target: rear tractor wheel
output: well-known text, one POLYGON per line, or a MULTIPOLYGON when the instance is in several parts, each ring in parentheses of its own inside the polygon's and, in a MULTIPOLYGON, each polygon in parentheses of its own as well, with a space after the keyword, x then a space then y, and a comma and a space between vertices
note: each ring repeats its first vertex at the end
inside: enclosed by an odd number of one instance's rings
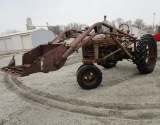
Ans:
POLYGON ((154 70, 157 58, 157 44, 153 36, 149 34, 145 34, 147 35, 142 36, 140 40, 139 39, 138 43, 135 53, 135 60, 137 65, 137 69, 138 69, 140 73, 145 74, 151 73, 154 70))

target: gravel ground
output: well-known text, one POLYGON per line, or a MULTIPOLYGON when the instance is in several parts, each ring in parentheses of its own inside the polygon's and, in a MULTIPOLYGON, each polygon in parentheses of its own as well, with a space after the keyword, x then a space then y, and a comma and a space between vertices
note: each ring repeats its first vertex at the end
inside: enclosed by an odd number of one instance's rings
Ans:
MULTIPOLYGON (((160 76, 159 78, 160 70, 160 45, 158 45, 158 58, 157 62, 156 67, 153 73, 145 75, 141 75, 136 68, 136 65, 132 64, 133 63, 125 60, 118 63, 116 67, 107 70, 102 67, 98 66, 103 74, 103 79, 101 85, 96 89, 87 91, 80 88, 77 83, 76 78, 76 72, 78 68, 81 64, 81 51, 77 54, 71 55, 68 59, 64 67, 57 71, 48 73, 37 73, 24 77, 18 77, 18 78, 7 75, 1 71, 0 74, 0 118, 0 125, 70 125, 160 125, 160 76)), ((0 53, 0 67, 6 66, 7 64, 15 53, 17 64, 21 64, 21 57, 24 52, 11 52, 6 54, 4 53, 0 53)))

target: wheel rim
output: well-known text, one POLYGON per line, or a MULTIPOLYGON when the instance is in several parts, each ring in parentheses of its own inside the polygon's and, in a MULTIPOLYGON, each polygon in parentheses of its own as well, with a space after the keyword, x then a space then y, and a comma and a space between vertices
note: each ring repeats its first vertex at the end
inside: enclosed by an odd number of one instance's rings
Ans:
POLYGON ((82 78, 84 83, 87 85, 93 85, 97 80, 97 76, 95 72, 92 71, 88 71, 83 74, 83 78, 82 78))
POLYGON ((149 42, 147 46, 146 47, 146 63, 149 68, 151 68, 155 65, 155 61, 156 57, 155 48, 153 42, 149 42))

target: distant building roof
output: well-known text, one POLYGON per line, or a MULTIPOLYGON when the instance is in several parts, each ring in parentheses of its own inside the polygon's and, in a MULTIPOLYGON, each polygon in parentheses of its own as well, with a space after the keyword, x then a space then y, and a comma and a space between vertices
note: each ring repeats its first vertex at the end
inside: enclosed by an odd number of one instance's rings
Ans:
POLYGON ((25 31, 13 33, 1 36, 0 37, 1 38, 12 36, 19 35, 21 34, 22 35, 28 34, 35 31, 43 29, 44 30, 46 29, 40 28, 42 29, 37 29, 25 31))

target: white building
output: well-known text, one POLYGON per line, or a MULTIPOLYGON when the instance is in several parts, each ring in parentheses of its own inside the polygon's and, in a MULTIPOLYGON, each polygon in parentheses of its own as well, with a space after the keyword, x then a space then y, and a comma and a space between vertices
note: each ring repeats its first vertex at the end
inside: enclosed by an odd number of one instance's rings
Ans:
POLYGON ((0 36, 0 51, 7 51, 16 50, 31 49, 41 44, 45 44, 52 40, 53 38, 53 33, 47 30, 43 29, 37 29, 33 30, 29 30, 25 32, 20 32, 16 33, 3 36, 0 36))
POLYGON ((134 34, 135 37, 140 37, 148 33, 144 31, 133 26, 131 26, 130 29, 130 34, 134 34))

